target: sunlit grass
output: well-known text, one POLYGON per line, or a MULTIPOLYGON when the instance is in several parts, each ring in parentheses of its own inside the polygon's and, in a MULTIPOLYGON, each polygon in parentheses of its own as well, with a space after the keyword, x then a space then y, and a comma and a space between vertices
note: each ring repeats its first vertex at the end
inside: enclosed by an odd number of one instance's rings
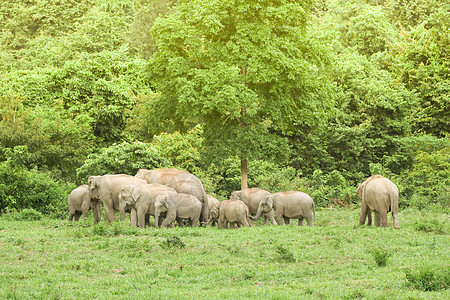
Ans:
POLYGON ((450 299, 449 289, 426 291, 412 287, 405 274, 419 274, 420 270, 431 268, 448 271, 449 252, 448 215, 437 213, 424 214, 413 210, 400 212, 400 229, 357 226, 358 210, 317 210, 315 227, 283 226, 265 226, 255 222, 251 228, 220 230, 211 227, 201 228, 144 229, 132 228, 127 223, 99 224, 94 226, 92 218, 77 223, 43 218, 39 221, 18 221, 0 217, 0 297, 21 299, 76 298, 119 298, 142 297, 149 299, 263 298, 276 299, 355 299, 359 298, 376 299, 450 299), (424 224, 434 224, 436 219, 442 224, 441 231, 424 231, 417 227, 417 220, 424 224), (373 249, 384 249, 389 254, 385 265, 379 265, 374 257, 373 249))

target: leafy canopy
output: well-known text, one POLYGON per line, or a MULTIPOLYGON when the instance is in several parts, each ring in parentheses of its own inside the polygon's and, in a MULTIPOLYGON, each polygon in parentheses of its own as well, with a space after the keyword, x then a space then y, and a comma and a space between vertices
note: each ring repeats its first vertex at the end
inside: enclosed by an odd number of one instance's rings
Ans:
POLYGON ((212 149, 215 156, 237 155, 246 159, 255 159, 259 158, 285 160, 289 152, 287 140, 283 136, 288 135, 300 125, 317 126, 324 117, 326 98, 319 94, 321 81, 317 65, 320 65, 319 47, 306 37, 308 14, 314 1, 273 1, 263 0, 255 1, 183 0, 178 2, 177 13, 156 20, 152 31, 159 50, 151 59, 149 71, 154 85, 159 94, 151 100, 151 120, 150 125, 155 133, 164 131, 187 130, 200 123, 204 124, 205 147, 212 149))

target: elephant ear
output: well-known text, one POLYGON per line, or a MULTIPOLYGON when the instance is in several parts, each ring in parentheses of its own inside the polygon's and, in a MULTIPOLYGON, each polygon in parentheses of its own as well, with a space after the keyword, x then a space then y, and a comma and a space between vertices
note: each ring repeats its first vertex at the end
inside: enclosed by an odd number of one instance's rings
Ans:
POLYGON ((167 210, 168 208, 167 196, 162 196, 160 200, 160 202, 167 210))
POLYGON ((141 192, 139 188, 135 186, 133 186, 132 195, 133 200, 136 202, 141 196, 141 192))

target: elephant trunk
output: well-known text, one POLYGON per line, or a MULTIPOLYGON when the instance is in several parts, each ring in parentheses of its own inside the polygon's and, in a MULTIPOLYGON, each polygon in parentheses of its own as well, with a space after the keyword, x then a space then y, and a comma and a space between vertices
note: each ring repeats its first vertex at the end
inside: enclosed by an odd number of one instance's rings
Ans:
POLYGON ((256 215, 253 217, 251 216, 249 217, 253 220, 257 220, 261 215, 263 211, 262 207, 263 206, 259 205, 256 215))
POLYGON ((122 221, 123 222, 125 218, 125 213, 126 205, 125 201, 120 201, 119 206, 120 221, 122 221))

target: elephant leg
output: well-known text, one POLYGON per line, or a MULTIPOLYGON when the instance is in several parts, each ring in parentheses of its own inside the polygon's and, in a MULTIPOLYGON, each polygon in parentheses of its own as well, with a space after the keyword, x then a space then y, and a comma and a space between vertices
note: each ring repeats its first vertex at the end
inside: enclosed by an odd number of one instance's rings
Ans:
POLYGON ((91 202, 91 207, 94 217, 94 224, 96 224, 100 222, 101 218, 101 208, 100 201, 95 201, 91 202))
POLYGON ((268 221, 267 215, 266 217, 264 214, 264 223, 262 224, 267 225, 268 221))
POLYGON ((274 214, 273 210, 268 213, 264 215, 268 218, 269 218, 269 219, 273 225, 276 225, 277 223, 274 218, 274 214))
POLYGON ((137 226, 137 214, 136 209, 132 208, 130 214, 130 226, 134 227, 137 226))
POLYGON ((69 214, 68 221, 72 221, 75 214, 75 211, 69 211, 69 214))
POLYGON ((312 226, 312 216, 308 216, 310 217, 306 217, 307 225, 308 226, 312 226))
POLYGON ((380 227, 381 219, 380 214, 376 211, 374 215, 374 222, 376 227, 380 227))
MULTIPOLYGON (((368 208, 366 204, 363 202, 361 205, 360 214, 359 225, 363 225, 365 224, 365 220, 368 212, 368 208)), ((371 222, 371 216, 370 218, 370 224, 371 222)), ((370 213, 370 208, 369 210, 369 215, 370 213)), ((368 226, 370 226, 369 223, 368 226)))
POLYGON ((277 211, 276 214, 276 222, 278 225, 282 225, 283 223, 283 219, 282 212, 277 211))
POLYGON ((75 214, 75 221, 79 221, 80 217, 81 217, 82 213, 78 211, 76 211, 75 214))
POLYGON ((303 226, 303 224, 304 218, 302 217, 301 216, 298 220, 298 226, 303 226))
POLYGON ((287 226, 288 225, 290 224, 290 218, 289 218, 285 216, 283 216, 284 222, 287 226))
POLYGON ((387 212, 384 212, 380 214, 381 217, 382 227, 388 227, 387 214, 387 212))
POLYGON ((82 211, 83 218, 87 219, 89 216, 89 209, 86 209, 82 211))
POLYGON ((372 212, 369 207, 368 209, 367 207, 367 217, 368 221, 367 226, 371 226, 372 224, 372 212))
MULTIPOLYGON (((105 214, 106 221, 108 224, 115 221, 115 215, 114 208, 112 206, 110 207, 104 204, 105 214)), ((111 202, 112 204, 112 199, 111 202)))

